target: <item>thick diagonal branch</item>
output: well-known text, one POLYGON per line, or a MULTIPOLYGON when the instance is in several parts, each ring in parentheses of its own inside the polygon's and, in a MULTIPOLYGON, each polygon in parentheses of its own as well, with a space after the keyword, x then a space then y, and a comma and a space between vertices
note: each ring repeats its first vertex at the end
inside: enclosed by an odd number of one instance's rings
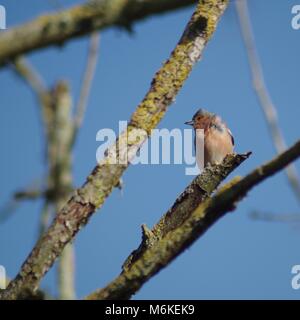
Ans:
POLYGON ((210 227, 220 218, 228 212, 233 210, 238 202, 255 186, 261 182, 284 168, 293 161, 300 157, 300 140, 295 145, 269 162, 259 167, 243 178, 236 178, 227 184, 211 198, 208 198, 197 207, 183 224, 171 231, 164 237, 148 249, 127 269, 103 289, 96 291, 87 297, 87 299, 128 299, 141 288, 143 284, 165 267, 194 242, 210 227))
POLYGON ((142 241, 139 247, 130 254, 123 265, 123 271, 126 271, 132 264, 135 261, 141 256, 143 252, 156 244, 158 240, 162 239, 166 234, 180 226, 200 204, 212 194, 212 193, 227 176, 238 166, 250 156, 251 152, 244 154, 236 154, 228 155, 221 164, 212 166, 206 167, 202 173, 195 178, 192 182, 180 195, 175 201, 171 208, 167 212, 151 230, 144 225, 142 227, 142 241))
POLYGON ((228 5, 228 0, 200 0, 179 42, 168 60, 155 75, 150 88, 144 99, 133 114, 127 128, 119 137, 116 143, 109 148, 104 158, 94 169, 83 186, 77 190, 58 214, 48 230, 38 242, 24 263, 17 277, 13 280, 5 291, 0 294, 0 298, 9 299, 16 299, 23 289, 36 290, 42 277, 49 269, 65 247, 88 221, 97 208, 100 208, 115 186, 119 184, 120 178, 143 143, 148 137, 163 117, 190 73, 193 67, 200 58, 207 43, 214 32, 219 19, 228 5), (123 157, 124 153, 127 157, 125 163, 123 157))
POLYGON ((0 34, 0 67, 14 58, 18 56, 35 50, 53 45, 60 45, 66 41, 76 37, 88 34, 94 31, 114 26, 120 26, 129 27, 136 21, 152 15, 158 14, 188 6, 198 1, 194 0, 96 0, 92 0, 87 3, 80 5, 52 14, 41 16, 23 25, 12 28, 0 34))

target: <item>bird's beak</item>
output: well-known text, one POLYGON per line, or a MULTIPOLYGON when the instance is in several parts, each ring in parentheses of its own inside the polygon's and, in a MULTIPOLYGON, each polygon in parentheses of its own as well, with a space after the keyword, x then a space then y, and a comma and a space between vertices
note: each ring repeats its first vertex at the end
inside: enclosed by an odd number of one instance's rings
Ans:
POLYGON ((194 125, 194 121, 192 120, 185 122, 186 125, 190 125, 193 126, 194 125))

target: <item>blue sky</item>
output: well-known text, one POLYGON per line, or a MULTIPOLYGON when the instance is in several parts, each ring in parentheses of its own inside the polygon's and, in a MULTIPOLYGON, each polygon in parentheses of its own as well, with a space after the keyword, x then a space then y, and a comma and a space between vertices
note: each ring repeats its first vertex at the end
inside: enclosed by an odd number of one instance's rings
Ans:
MULTIPOLYGON (((291 288, 291 267, 300 263, 299 247, 300 228, 291 224, 252 221, 248 214, 254 210, 276 213, 299 213, 299 206, 291 191, 284 174, 280 173, 252 190, 234 212, 230 213, 219 221, 202 237, 171 264, 148 282, 136 295, 136 299, 300 299, 300 292, 291 288)), ((135 25, 133 35, 113 28, 102 33, 99 62, 85 119, 74 150, 74 178, 76 186, 80 186, 96 163, 95 155, 100 143, 96 141, 96 132, 102 128, 118 129, 118 120, 127 120, 148 89, 153 75, 167 58, 177 42, 192 12, 191 8, 178 12, 150 18, 135 25)), ((237 152, 253 151, 253 156, 231 175, 244 175, 261 163, 273 157, 275 153, 262 113, 253 90, 245 52, 240 33, 234 5, 232 1, 203 56, 158 128, 186 128, 184 124, 200 106, 222 116, 234 133, 237 152)), ((184 175, 185 165, 141 165, 130 167, 124 176, 125 191, 116 190, 76 238, 76 287, 78 297, 82 297, 107 283, 119 274, 121 265, 126 257, 139 244, 141 223, 152 226, 169 207, 193 177, 184 175)), ((257 46, 264 70, 266 83, 278 110, 279 120, 288 144, 293 144, 299 137, 299 82, 300 30, 296 31, 291 28, 291 9, 297 0, 250 0, 249 5, 257 46)), ((8 68, 0 70, 1 111, 0 124, 1 155, 0 162, 0 193, 1 205, 5 204, 14 191, 42 181, 45 173, 44 160, 44 144, 37 103, 29 89, 8 68)), ((36 240, 41 201, 23 203, 5 223, 0 225, 0 264, 5 266, 9 276, 14 277, 36 240)), ((88 39, 82 38, 70 42, 61 48, 51 48, 30 54, 29 58, 50 86, 61 78, 70 81, 75 102, 78 97, 80 82, 86 58, 88 39)), ((8 27, 27 21, 44 12, 53 10, 52 1, 28 0, 1 0, 0 4, 6 6, 8 27)), ((43 280, 42 287, 56 294, 55 266, 43 280)), ((60 1, 65 8, 79 1, 60 1)), ((295 164, 300 171, 299 161, 295 164)))

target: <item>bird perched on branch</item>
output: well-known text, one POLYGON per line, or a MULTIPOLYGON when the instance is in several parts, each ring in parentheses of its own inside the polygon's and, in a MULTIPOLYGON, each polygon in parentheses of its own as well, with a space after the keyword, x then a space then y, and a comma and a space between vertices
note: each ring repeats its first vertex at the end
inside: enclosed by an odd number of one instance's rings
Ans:
POLYGON ((234 139, 230 130, 227 126, 218 115, 214 114, 202 109, 199 109, 190 121, 185 122, 185 124, 193 126, 195 130, 195 140, 196 156, 197 164, 200 170, 201 170, 209 164, 220 164, 227 154, 233 153, 234 145, 234 139))

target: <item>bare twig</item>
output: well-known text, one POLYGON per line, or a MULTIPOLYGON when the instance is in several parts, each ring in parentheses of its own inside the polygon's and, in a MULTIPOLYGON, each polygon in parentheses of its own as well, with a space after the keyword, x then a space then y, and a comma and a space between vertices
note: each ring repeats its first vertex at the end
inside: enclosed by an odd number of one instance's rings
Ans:
MULTIPOLYGON (((247 1, 245 0, 237 0, 235 2, 238 15, 243 38, 247 52, 252 75, 254 88, 258 98, 271 134, 272 139, 276 149, 277 153, 281 153, 287 148, 278 120, 276 108, 272 100, 264 80, 263 72, 257 51, 248 10, 247 1)), ((300 202, 300 183, 295 165, 292 164, 285 169, 291 187, 300 202)))
POLYGON ((16 299, 25 288, 35 291, 38 287, 40 281, 69 242, 74 238, 77 233, 87 222, 96 209, 101 207, 114 188, 119 182, 120 178, 143 143, 163 117, 190 73, 193 67, 200 58, 208 42, 215 30, 219 19, 228 5, 228 0, 200 0, 191 19, 188 24, 178 44, 168 60, 155 75, 150 88, 144 99, 134 112, 127 128, 119 137, 116 143, 109 148, 104 158, 94 169, 83 186, 77 190, 58 214, 48 230, 35 246, 23 265, 18 275, 10 284, 6 290, 0 293, 0 297, 4 299, 16 299), (124 154, 128 156, 126 161, 122 158, 124 154))
POLYGON ((17 191, 13 194, 11 199, 1 208, 0 209, 0 223, 2 223, 6 221, 11 215, 19 206, 22 201, 30 200, 34 200, 41 197, 45 195, 45 192, 39 189, 34 189, 29 187, 28 189, 17 191))
POLYGON ((0 209, 0 223, 3 223, 7 221, 7 219, 16 211, 20 204, 20 202, 15 200, 16 199, 11 199, 5 203, 0 209))
POLYGON ((63 5, 62 7, 62 4, 60 0, 48 0, 49 5, 55 9, 55 10, 59 10, 62 9, 63 5))
POLYGON ((261 221, 276 222, 295 223, 300 223, 300 214, 298 213, 293 213, 295 214, 289 213, 278 214, 272 213, 256 211, 252 211, 249 216, 252 218, 252 219, 261 221))
POLYGON ((74 131, 72 141, 73 143, 76 139, 77 133, 82 123, 87 105, 91 87, 93 80, 97 64, 99 47, 100 36, 98 32, 94 32, 90 38, 90 42, 88 55, 86 67, 82 81, 82 85, 78 102, 75 109, 74 126, 74 131))
POLYGON ((51 96, 45 85, 45 84, 41 76, 35 68, 27 61, 25 57, 18 57, 12 62, 13 69, 18 76, 29 85, 29 86, 35 95, 41 108, 42 121, 44 126, 44 130, 47 132, 49 125, 48 121, 49 119, 49 113, 51 113, 51 96))
POLYGON ((207 199, 194 209, 184 223, 168 233, 163 238, 158 240, 154 245, 149 248, 127 269, 103 289, 95 291, 85 299, 128 299, 140 289, 144 283, 164 268, 193 243, 210 227, 220 218, 228 212, 233 210, 238 202, 255 186, 282 169, 300 156, 300 139, 295 145, 269 162, 259 167, 243 178, 235 178, 219 190, 215 196, 207 199))
POLYGON ((16 73, 20 75, 21 79, 22 79, 27 82, 32 89, 40 100, 42 100, 44 95, 47 94, 47 90, 44 82, 41 76, 40 75, 29 62, 23 57, 19 57, 14 60, 13 66, 15 69, 16 73))

